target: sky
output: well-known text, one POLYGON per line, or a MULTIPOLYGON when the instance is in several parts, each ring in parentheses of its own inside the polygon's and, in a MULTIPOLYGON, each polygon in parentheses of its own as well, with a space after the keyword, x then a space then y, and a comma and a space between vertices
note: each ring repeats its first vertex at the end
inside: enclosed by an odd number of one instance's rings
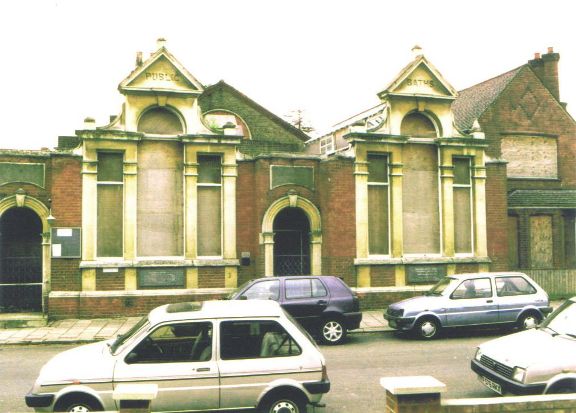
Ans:
POLYGON ((156 50, 156 40, 161 37, 167 39, 166 48, 205 86, 223 80, 283 119, 293 110, 301 110, 319 134, 336 123, 379 103, 377 96, 412 59, 412 46, 420 45, 425 55, 456 90, 461 90, 520 66, 533 58, 535 52, 546 53, 549 46, 560 54, 560 97, 574 118, 576 114, 576 25, 573 20, 572 2, 565 0, 414 0, 410 1, 366 0, 343 1, 303 0, 17 0, 0 4, 0 37, 4 53, 0 65, 0 122, 0 149, 38 149, 56 147, 58 136, 73 135, 87 117, 95 117, 97 126, 108 124, 109 116, 119 114, 123 98, 117 90, 118 84, 134 70, 136 53, 142 51, 147 56, 156 50))

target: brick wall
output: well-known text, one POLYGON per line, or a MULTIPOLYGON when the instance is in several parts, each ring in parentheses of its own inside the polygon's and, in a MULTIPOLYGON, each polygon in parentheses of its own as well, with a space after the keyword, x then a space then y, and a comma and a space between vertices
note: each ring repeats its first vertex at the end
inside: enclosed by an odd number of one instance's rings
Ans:
POLYGON ((356 229, 354 165, 351 159, 337 157, 320 163, 320 172, 318 181, 319 207, 322 218, 322 241, 323 273, 342 277, 349 286, 357 286, 356 272, 354 261, 356 254, 356 229))
POLYGON ((225 288, 225 267, 199 267, 198 270, 198 288, 225 288))
POLYGON ((507 196, 506 187, 507 183, 506 174, 506 163, 493 162, 495 163, 487 163, 486 197, 486 210, 487 238, 488 256, 492 259, 491 271, 499 271, 508 269, 508 227, 507 196))
POLYGON ((96 271, 96 290, 100 291, 125 290, 125 272, 123 268, 119 268, 117 272, 104 272, 104 270, 99 267, 96 271))
POLYGON ((59 258, 57 259, 52 259, 52 266, 51 270, 52 274, 51 279, 51 291, 81 291, 81 273, 79 267, 80 259, 71 259, 59 258))
POLYGON ((54 226, 59 227, 81 227, 82 199, 81 157, 63 156, 55 156, 52 158, 51 175, 51 185, 52 213, 56 220, 54 226))

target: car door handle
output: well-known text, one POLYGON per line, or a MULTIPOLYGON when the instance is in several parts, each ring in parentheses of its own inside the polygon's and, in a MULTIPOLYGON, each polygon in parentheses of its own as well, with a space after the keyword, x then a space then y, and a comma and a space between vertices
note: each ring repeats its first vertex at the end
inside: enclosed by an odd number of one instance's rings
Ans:
POLYGON ((489 303, 493 303, 493 301, 494 300, 490 299, 485 302, 489 303))
POLYGON ((200 372, 205 372, 210 371, 210 368, 208 367, 204 367, 206 368, 199 368, 195 369, 195 371, 200 372))
POLYGON ((320 300, 316 303, 322 305, 326 305, 329 303, 325 300, 320 300))

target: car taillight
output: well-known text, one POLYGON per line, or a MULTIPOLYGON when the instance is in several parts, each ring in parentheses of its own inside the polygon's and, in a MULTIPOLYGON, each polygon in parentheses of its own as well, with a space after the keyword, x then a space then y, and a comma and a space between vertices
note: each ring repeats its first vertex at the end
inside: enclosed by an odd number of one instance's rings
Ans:
POLYGON ((353 311, 359 311, 360 307, 360 303, 359 298, 355 293, 353 296, 353 311))
POLYGON ((325 364, 323 364, 322 367, 322 381, 328 381, 327 368, 325 364))

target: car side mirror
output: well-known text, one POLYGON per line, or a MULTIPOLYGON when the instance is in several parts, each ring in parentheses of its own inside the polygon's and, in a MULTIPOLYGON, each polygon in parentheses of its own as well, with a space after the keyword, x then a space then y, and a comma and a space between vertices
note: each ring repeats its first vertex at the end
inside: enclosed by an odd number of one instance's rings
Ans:
POLYGON ((134 352, 131 352, 126 356, 125 361, 126 364, 132 364, 138 362, 139 358, 139 357, 138 353, 134 352))

